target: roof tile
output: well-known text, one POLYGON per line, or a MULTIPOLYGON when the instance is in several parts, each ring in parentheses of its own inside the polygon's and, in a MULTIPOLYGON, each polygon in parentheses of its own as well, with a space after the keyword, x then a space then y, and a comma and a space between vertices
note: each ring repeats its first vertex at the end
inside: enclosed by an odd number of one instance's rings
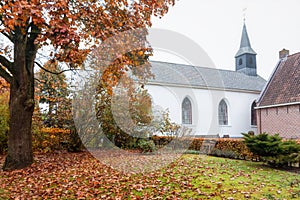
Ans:
POLYGON ((150 83, 163 84, 170 84, 187 86, 200 87, 205 87, 223 89, 233 89, 240 90, 255 91, 260 92, 263 88, 265 86, 266 80, 259 76, 249 76, 241 72, 220 69, 200 67, 189 65, 169 63, 165 62, 151 61, 152 69, 151 67, 152 72, 155 76, 155 78, 149 81, 150 83))
POLYGON ((300 102, 300 53, 296 53, 287 57, 286 59, 281 60, 279 64, 272 77, 271 77, 265 90, 262 94, 262 98, 260 99, 259 106, 266 106, 289 103, 300 102))

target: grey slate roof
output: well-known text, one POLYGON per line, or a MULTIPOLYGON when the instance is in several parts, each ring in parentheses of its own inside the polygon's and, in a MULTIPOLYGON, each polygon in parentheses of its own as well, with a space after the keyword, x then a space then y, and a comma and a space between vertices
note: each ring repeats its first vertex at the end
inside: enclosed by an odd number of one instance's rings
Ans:
POLYGON ((220 69, 200 67, 188 65, 163 62, 155 61, 150 61, 152 66, 151 70, 155 77, 154 79, 149 80, 149 83, 177 85, 183 86, 202 87, 238 90, 255 91, 259 92, 263 89, 266 82, 262 77, 258 76, 249 76, 241 72, 220 69))
POLYGON ((252 54, 256 55, 256 52, 252 49, 248 35, 245 23, 244 22, 243 28, 242 35, 241 39, 240 48, 235 56, 236 57, 237 57, 243 54, 252 54))

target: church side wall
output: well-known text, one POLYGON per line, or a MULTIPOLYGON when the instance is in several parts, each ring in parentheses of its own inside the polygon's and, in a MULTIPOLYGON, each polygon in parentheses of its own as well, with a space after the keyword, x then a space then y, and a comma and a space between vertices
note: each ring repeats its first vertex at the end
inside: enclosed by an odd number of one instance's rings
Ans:
POLYGON ((257 113, 258 115, 258 122, 259 132, 261 133, 265 132, 270 134, 274 134, 278 133, 281 137, 288 138, 300 138, 300 104, 298 105, 283 106, 279 107, 267 108, 259 109, 257 113))
POLYGON ((259 94, 236 92, 225 91, 225 99, 226 97, 229 103, 229 126, 226 130, 226 127, 221 127, 221 131, 223 132, 223 135, 228 133, 231 137, 242 137, 241 133, 246 133, 249 131, 253 131, 257 134, 257 126, 252 126, 251 123, 251 106, 253 102, 257 99, 259 94))
POLYGON ((149 92, 155 105, 159 105, 163 110, 168 109, 170 113, 170 119, 178 124, 182 124, 181 115, 181 104, 184 98, 187 97, 191 100, 193 109, 192 120, 192 125, 184 125, 191 128, 192 128, 196 135, 214 135, 219 134, 221 138, 224 135, 228 135, 231 137, 242 137, 241 133, 251 131, 257 132, 257 128, 252 126, 251 125, 251 106, 253 102, 258 96, 258 94, 237 92, 199 89, 186 88, 182 87, 171 87, 155 85, 147 85, 146 88, 149 92), (224 99, 228 106, 229 124, 221 126, 218 121, 218 108, 219 102, 224 99))

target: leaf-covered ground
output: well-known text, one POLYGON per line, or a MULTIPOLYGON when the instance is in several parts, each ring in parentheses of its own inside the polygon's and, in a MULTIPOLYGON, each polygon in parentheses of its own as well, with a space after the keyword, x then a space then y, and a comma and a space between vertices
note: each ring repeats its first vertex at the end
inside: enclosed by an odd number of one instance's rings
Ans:
MULTIPOLYGON (((0 199, 116 199, 243 199, 247 198, 252 199, 300 199, 300 175, 298 174, 276 170, 265 167, 258 163, 195 155, 184 155, 179 159, 160 170, 142 174, 125 174, 115 170, 102 164, 94 158, 88 152, 74 154, 68 153, 46 154, 35 155, 35 162, 30 168, 9 172, 0 171, 0 199)), ((0 155, 0 164, 3 165, 4 157, 0 155)))

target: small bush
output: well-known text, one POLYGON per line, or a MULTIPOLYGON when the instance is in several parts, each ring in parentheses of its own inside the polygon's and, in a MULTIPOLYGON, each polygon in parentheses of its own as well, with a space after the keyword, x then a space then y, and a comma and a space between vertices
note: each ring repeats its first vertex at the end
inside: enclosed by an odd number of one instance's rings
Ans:
POLYGON ((281 139, 278 134, 272 135, 270 135, 266 133, 265 133, 260 134, 255 136, 247 134, 243 134, 244 136, 245 142, 248 148, 256 155, 257 155, 262 158, 262 160, 269 164, 269 165, 278 167, 285 166, 290 166, 296 163, 300 163, 300 155, 299 157, 300 149, 300 145, 295 141, 282 141, 282 137, 281 139))
POLYGON ((142 150, 144 152, 142 153, 149 152, 153 152, 157 149, 156 148, 155 144, 153 140, 140 139, 138 142, 138 148, 142 150))
POLYGON ((50 152, 56 150, 63 150, 67 148, 63 145, 64 142, 68 142, 69 140, 70 134, 70 130, 63 129, 57 128, 42 128, 40 129, 34 129, 33 132, 33 147, 34 151, 43 152, 50 152))
POLYGON ((276 156, 280 153, 280 149, 279 145, 280 145, 282 139, 280 138, 278 134, 274 135, 270 135, 266 133, 263 133, 255 136, 248 134, 242 134, 244 135, 244 139, 247 146, 250 150, 252 152, 255 154, 263 157, 268 156, 276 156))

